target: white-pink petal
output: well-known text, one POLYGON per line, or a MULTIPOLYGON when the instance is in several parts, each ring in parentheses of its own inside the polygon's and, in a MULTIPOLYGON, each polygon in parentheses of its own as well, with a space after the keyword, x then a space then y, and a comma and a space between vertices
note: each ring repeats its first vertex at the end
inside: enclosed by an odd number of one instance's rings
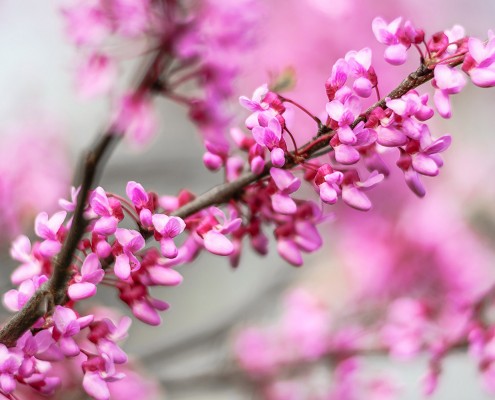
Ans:
POLYGON ((218 255, 227 256, 233 253, 234 249, 233 243, 224 235, 220 233, 213 230, 209 230, 204 236, 204 245, 207 250, 214 254, 218 255))
POLYGON ((96 400, 109 400, 110 394, 107 384, 100 376, 98 372, 86 371, 83 380, 83 385, 85 392, 96 400))
POLYGON ((114 267, 114 271, 116 276, 121 279, 124 280, 128 279, 130 275, 131 269, 129 261, 129 257, 125 254, 122 254, 118 256, 117 255, 114 267))
POLYGON ((83 282, 79 283, 75 283, 69 286, 68 291, 69 296, 72 300, 76 301, 84 299, 91 297, 96 294, 97 290, 96 286, 94 284, 87 282, 83 282))

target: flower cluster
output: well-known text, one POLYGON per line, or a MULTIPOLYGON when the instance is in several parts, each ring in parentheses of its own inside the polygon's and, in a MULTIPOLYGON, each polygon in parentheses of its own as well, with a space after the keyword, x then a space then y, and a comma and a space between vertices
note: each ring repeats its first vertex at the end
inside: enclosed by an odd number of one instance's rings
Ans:
MULTIPOLYGON (((341 274, 335 271, 330 272, 324 262, 316 272, 319 281, 307 280, 304 288, 292 289, 285 297, 280 315, 270 325, 241 327, 235 334, 234 350, 237 361, 245 377, 260 388, 260 398, 273 400, 286 398, 284 388, 298 394, 300 399, 346 398, 343 393, 352 394, 351 398, 370 397, 380 399, 399 399, 401 383, 392 375, 365 379, 367 367, 363 359, 367 354, 380 355, 402 361, 427 356, 428 367, 422 381, 424 394, 431 395, 437 387, 445 357, 460 348, 468 350, 478 368, 483 383, 490 392, 494 391, 493 356, 494 331, 486 316, 493 306, 493 275, 491 271, 492 252, 476 240, 476 236, 451 209, 445 219, 456 228, 455 233, 430 222, 439 209, 437 204, 420 212, 406 202, 399 220, 393 215, 346 221, 330 252, 337 255, 353 290, 342 290, 340 294, 329 293, 326 284, 341 274), (453 236, 463 240, 463 249, 453 248, 453 236), (471 260, 471 269, 465 270, 466 260, 471 260), (317 379, 323 372, 327 378, 322 381, 317 379), (418 237, 417 232, 428 233, 418 237)), ((432 200, 440 202, 446 200, 442 196, 432 200)))
POLYGON ((178 1, 78 0, 73 4, 64 8, 63 12, 67 25, 67 36, 81 50, 82 60, 76 72, 76 82, 78 91, 84 99, 110 93, 116 86, 120 65, 129 55, 110 54, 108 43, 115 38, 125 41, 134 53, 139 54, 143 51, 140 41, 148 40, 154 43, 149 46, 167 57, 157 56, 156 70, 151 81, 142 83, 136 90, 116 95, 112 125, 116 134, 125 134, 133 143, 140 145, 148 143, 158 129, 158 121, 150 92, 145 85, 151 85, 154 92, 179 102, 188 108, 190 119, 200 128, 207 151, 205 157, 219 163, 228 145, 223 134, 233 118, 226 105, 233 94, 233 84, 239 68, 237 55, 253 46, 256 21, 256 0, 236 0, 228 3, 212 0, 200 2, 185 10, 178 1), (183 87, 192 81, 202 92, 192 95, 183 87))

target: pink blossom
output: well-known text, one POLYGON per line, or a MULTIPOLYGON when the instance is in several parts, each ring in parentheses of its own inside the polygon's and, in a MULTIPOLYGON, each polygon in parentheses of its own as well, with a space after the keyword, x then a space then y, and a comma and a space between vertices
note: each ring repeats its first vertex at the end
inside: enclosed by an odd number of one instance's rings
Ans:
POLYGON ((474 37, 470 37, 468 43, 469 52, 463 65, 463 70, 469 74, 473 83, 478 86, 483 87, 490 87, 495 85, 495 35, 489 32, 490 39, 486 44, 481 40, 474 37))
POLYGON ((60 348, 65 356, 69 357, 73 357, 79 354, 80 350, 78 345, 73 338, 80 330, 88 326, 94 318, 91 314, 85 317, 77 318, 76 313, 70 308, 60 306, 56 306, 53 316, 54 325, 55 329, 54 334, 54 338, 58 341, 60 348))
POLYGON ((68 290, 68 294, 71 299, 78 301, 95 295, 97 291, 96 285, 101 282, 105 274, 102 268, 99 260, 97 254, 92 253, 87 256, 82 265, 81 272, 73 276, 74 283, 70 284, 68 290))
POLYGON ((157 129, 157 120, 151 98, 139 93, 132 93, 125 95, 121 98, 114 116, 113 122, 115 133, 120 135, 124 135, 130 139, 132 143, 142 146, 150 142, 157 129))
POLYGON ((140 250, 145 246, 145 241, 141 234, 135 230, 131 230, 118 228, 115 233, 115 237, 122 248, 120 254, 116 255, 114 270, 116 276, 123 280, 129 279, 131 273, 139 269, 141 264, 134 254, 140 250))
POLYGON ((270 150, 278 146, 282 136, 282 129, 280 123, 277 118, 270 118, 267 123, 266 127, 264 126, 257 126, 253 127, 252 132, 254 138, 259 145, 266 147, 270 150))
POLYGON ((98 45, 111 33, 111 24, 103 8, 99 7, 99 4, 85 4, 81 1, 80 3, 70 8, 63 9, 63 14, 66 19, 67 33, 70 39, 78 46, 85 45, 98 45))
POLYGON ((433 83, 436 88, 434 96, 434 101, 440 115, 445 118, 450 118, 451 114, 451 108, 449 96, 450 95, 459 93, 466 84, 466 80, 463 74, 459 71, 442 64, 435 66, 434 73, 435 78, 433 83))
POLYGON ((16 383, 15 376, 18 372, 18 370, 21 365, 22 360, 20 356, 10 351, 4 344, 0 344, 0 387, 3 393, 9 394, 13 392, 16 387, 16 383))
POLYGON ((204 220, 197 229, 197 231, 203 238, 205 248, 209 251, 214 254, 225 256, 232 254, 234 251, 234 244, 225 235, 233 232, 239 228, 242 222, 241 218, 237 218, 237 213, 231 211, 229 219, 223 211, 216 207, 210 207, 209 212, 209 217, 204 219, 204 220))
POLYGON ((428 94, 419 95, 415 90, 411 90, 400 98, 398 99, 386 99, 386 106, 395 112, 394 113, 403 117, 409 117, 413 116, 420 121, 425 121, 429 119, 434 115, 434 111, 427 105, 428 99, 428 94))
POLYGON ((362 192, 371 188, 383 180, 384 176, 376 172, 369 175, 368 179, 363 182, 360 181, 356 171, 351 170, 346 172, 344 175, 344 179, 342 185, 342 198, 345 203, 358 210, 364 211, 368 211, 372 206, 371 202, 367 196, 362 192))
POLYGON ((393 65, 402 65, 406 60, 406 53, 409 46, 403 44, 400 37, 400 26, 402 21, 401 17, 395 19, 391 23, 387 24, 383 18, 377 16, 372 23, 372 30, 378 42, 385 44, 388 46, 385 52, 385 60, 393 65))
POLYGON ((340 100, 333 100, 326 105, 326 111, 331 118, 338 123, 338 128, 337 132, 340 142, 348 145, 352 145, 356 143, 357 139, 350 126, 361 112, 361 103, 358 97, 354 96, 349 96, 343 104, 340 100))
POLYGON ((86 392, 92 397, 97 400, 110 400, 110 392, 106 383, 117 381, 123 379, 125 375, 116 371, 114 363, 106 354, 102 355, 89 358, 87 361, 83 362, 82 366, 85 373, 82 384, 86 392))
POLYGON ((93 232, 101 235, 108 236, 114 234, 117 228, 119 221, 123 219, 123 212, 120 203, 113 197, 109 198, 102 187, 97 187, 91 194, 89 198, 89 203, 92 210, 99 218, 94 225, 93 232))
POLYGON ((116 364, 122 364, 127 362, 128 358, 126 354, 116 343, 116 342, 124 340, 127 336, 132 320, 128 317, 122 317, 117 326, 109 318, 103 318, 102 320, 94 321, 90 326, 90 334, 88 335, 88 339, 95 344, 100 355, 106 355, 116 364))
POLYGON ((269 90, 267 84, 263 84, 263 85, 259 87, 254 91, 251 100, 245 96, 241 96, 239 99, 239 103, 245 108, 253 112, 260 111, 266 111, 269 107, 268 103, 262 102, 265 96, 269 90))
POLYGON ((56 212, 49 220, 47 212, 42 212, 36 217, 35 224, 35 233, 41 238, 45 239, 40 245, 39 252, 46 257, 52 257, 60 251, 62 245, 58 235, 67 214, 65 211, 56 212))
POLYGON ((78 66, 76 81, 78 91, 81 96, 86 99, 92 98, 109 92, 113 85, 117 74, 117 70, 113 61, 106 55, 99 53, 93 53, 78 66))
POLYGON ((21 235, 13 242, 10 250, 10 254, 12 258, 22 263, 11 275, 11 280, 13 284, 18 285, 25 280, 29 279, 41 273, 42 269, 42 263, 32 254, 30 241, 27 236, 21 235))
POLYGON ((170 217, 163 214, 156 214, 152 216, 152 221, 155 231, 156 239, 160 241, 161 250, 163 255, 168 258, 175 258, 178 254, 178 250, 173 240, 173 238, 177 236, 183 232, 186 226, 185 222, 180 217, 170 217))
POLYGON ((70 201, 63 199, 59 199, 58 203, 61 208, 68 212, 74 212, 77 202, 77 198, 79 194, 81 187, 77 187, 79 188, 71 187, 71 199, 70 201))
POLYGON ((296 192, 299 188, 302 182, 289 171, 277 168, 270 168, 270 174, 278 190, 277 192, 273 194, 271 198, 272 202, 272 206, 274 210, 283 214, 292 214, 296 212, 297 206, 294 200, 288 196, 290 194, 296 192))
POLYGON ((40 276, 35 276, 22 282, 19 287, 19 290, 11 289, 5 293, 3 298, 4 304, 9 310, 16 312, 23 308, 24 306, 33 295, 48 279, 44 274, 40 276))

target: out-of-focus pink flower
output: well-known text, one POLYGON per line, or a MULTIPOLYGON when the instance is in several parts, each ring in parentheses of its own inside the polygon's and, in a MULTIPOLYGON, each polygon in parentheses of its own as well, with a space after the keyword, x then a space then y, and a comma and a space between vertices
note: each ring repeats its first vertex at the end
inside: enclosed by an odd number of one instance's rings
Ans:
POLYGON ((151 98, 142 94, 134 93, 124 95, 121 99, 116 110, 113 121, 114 130, 116 134, 126 135, 132 143, 141 146, 150 142, 157 130, 158 124, 151 98))
POLYGON ((116 66, 111 58, 106 55, 99 53, 93 53, 80 64, 77 70, 76 81, 77 89, 82 98, 89 99, 109 92, 113 85, 117 75, 117 71, 116 66))
POLYGON ((25 227, 30 226, 36 215, 42 211, 50 214, 56 211, 56 204, 58 199, 65 196, 71 172, 68 161, 65 156, 63 143, 56 127, 51 123, 39 121, 35 124, 28 122, 21 125, 16 125, 11 129, 0 134, 0 215, 0 242, 11 239, 20 234, 25 227))

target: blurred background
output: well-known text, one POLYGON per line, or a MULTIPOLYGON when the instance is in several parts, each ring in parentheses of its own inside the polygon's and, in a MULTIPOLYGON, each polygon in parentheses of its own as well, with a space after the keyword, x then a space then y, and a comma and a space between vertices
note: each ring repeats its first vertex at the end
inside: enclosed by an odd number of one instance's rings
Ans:
MULTIPOLYGON (((336 316, 350 300, 364 299, 378 302, 409 295, 414 290, 431 293, 442 301, 456 295, 484 290, 494 278, 495 208, 495 187, 492 172, 495 162, 492 151, 495 142, 491 116, 495 106, 495 91, 469 86, 454 100, 452 120, 435 120, 433 136, 451 133, 454 139, 439 177, 426 181, 428 195, 420 200, 407 190, 401 172, 393 170, 389 181, 371 194, 375 207, 369 213, 358 213, 343 207, 334 207, 335 219, 321 227, 325 237, 325 248, 305 259, 305 265, 300 270, 285 264, 273 250, 263 259, 245 250, 239 268, 232 270, 225 259, 204 254, 193 264, 180 268, 185 282, 176 288, 157 291, 157 296, 173 304, 158 329, 135 322, 125 348, 143 364, 145 372, 162 383, 168 399, 254 399, 259 397, 250 380, 241 374, 234 360, 234 337, 247 326, 275 324, 283 307, 283 295, 298 286, 323 300, 336 316), (380 281, 396 267, 397 282, 380 281), (453 276, 446 287, 434 286, 453 276)), ((0 240, 3 290, 10 288, 8 276, 14 265, 8 257, 9 240, 22 232, 30 232, 34 215, 41 210, 54 211, 58 198, 66 196, 80 154, 107 125, 110 100, 83 101, 75 94, 73 77, 78 55, 65 37, 58 1, 31 2, 7 0, 0 2, 0 48, 3 55, 0 70, 0 198, 0 240)), ((432 0, 427 2, 388 0, 375 1, 357 0, 269 0, 260 7, 258 47, 245 57, 237 85, 239 94, 250 95, 255 88, 286 67, 293 67, 298 82, 289 95, 317 114, 323 113, 326 100, 324 85, 334 61, 350 49, 374 48, 374 63, 383 95, 418 65, 416 59, 399 68, 389 68, 380 59, 384 48, 377 44, 371 32, 371 19, 379 15, 389 20, 401 15, 430 34, 462 24, 467 34, 485 38, 489 28, 495 28, 495 2, 483 0, 432 0)), ((160 194, 174 194, 184 186, 198 194, 221 182, 222 177, 208 172, 201 161, 203 149, 195 129, 180 106, 163 100, 159 102, 160 132, 152 144, 138 151, 124 142, 115 150, 102 176, 102 186, 115 193, 124 193, 127 181, 134 180, 160 194)), ((434 399, 489 399, 478 377, 475 363, 466 362, 467 355, 460 353, 449 357, 434 399)), ((403 400, 421 398, 420 379, 426 369, 426 359, 400 363, 383 356, 372 356, 366 369, 395 376, 403 400)), ((301 142, 315 133, 298 114, 296 134, 301 142)), ((106 305, 121 306, 111 293, 102 293, 106 305)), ((126 74, 134 68, 132 59, 125 64, 126 74)), ((238 123, 247 116, 239 109, 238 123)))

